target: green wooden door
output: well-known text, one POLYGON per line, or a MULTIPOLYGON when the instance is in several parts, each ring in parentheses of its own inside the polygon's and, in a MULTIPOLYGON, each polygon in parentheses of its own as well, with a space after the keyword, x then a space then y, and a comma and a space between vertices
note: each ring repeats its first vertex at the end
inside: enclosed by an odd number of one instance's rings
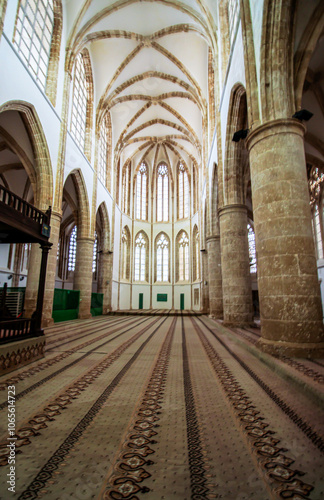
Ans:
POLYGON ((139 293, 139 309, 143 309, 143 293, 139 293))
POLYGON ((184 310, 184 300, 185 296, 182 292, 182 294, 180 294, 180 310, 184 310))

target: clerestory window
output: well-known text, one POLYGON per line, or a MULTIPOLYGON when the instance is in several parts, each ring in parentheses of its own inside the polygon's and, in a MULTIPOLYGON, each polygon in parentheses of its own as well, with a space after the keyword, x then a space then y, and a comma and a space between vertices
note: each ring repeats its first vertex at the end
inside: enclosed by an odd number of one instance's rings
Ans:
POLYGON ((179 162, 178 169, 178 218, 181 219, 189 217, 189 184, 188 175, 187 171, 184 166, 181 162, 179 162))
POLYGON ((157 221, 162 222, 168 221, 169 217, 169 181, 168 168, 165 163, 161 163, 158 167, 157 172, 157 221))
POLYGON ((33 74, 37 83, 45 90, 49 63, 54 22, 53 4, 53 0, 21 0, 19 4, 16 21, 13 43, 17 51, 33 74))
POLYGON ((146 162, 142 162, 138 170, 136 178, 136 218, 140 220, 147 220, 147 178, 148 178, 146 162))

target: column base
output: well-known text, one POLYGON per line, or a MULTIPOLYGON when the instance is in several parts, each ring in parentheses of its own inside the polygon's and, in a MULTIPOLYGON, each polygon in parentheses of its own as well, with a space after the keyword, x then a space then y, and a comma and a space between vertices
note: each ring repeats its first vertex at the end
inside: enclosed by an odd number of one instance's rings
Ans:
POLYGON ((81 313, 78 315, 78 319, 90 319, 92 318, 92 314, 90 313, 81 313))
POLYGON ((255 327, 255 325, 252 320, 250 321, 228 321, 226 320, 222 322, 222 324, 223 326, 231 328, 240 328, 251 327, 255 327))
POLYGON ((302 343, 296 342, 276 341, 260 338, 256 345, 265 353, 278 357, 286 356, 288 357, 307 358, 311 359, 316 358, 324 358, 324 343, 302 343))

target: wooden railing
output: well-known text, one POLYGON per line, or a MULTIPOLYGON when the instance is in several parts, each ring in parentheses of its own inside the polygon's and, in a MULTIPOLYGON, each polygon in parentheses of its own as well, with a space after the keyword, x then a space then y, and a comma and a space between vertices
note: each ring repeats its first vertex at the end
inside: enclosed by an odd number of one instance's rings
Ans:
POLYGON ((40 224, 41 225, 50 223, 50 210, 43 212, 39 210, 29 203, 7 189, 3 186, 0 186, 0 201, 16 210, 24 216, 25 216, 40 224))
POLYGON ((34 336, 32 333, 34 329, 34 319, 27 318, 29 319, 12 319, 1 321, 0 326, 0 344, 21 340, 34 336))

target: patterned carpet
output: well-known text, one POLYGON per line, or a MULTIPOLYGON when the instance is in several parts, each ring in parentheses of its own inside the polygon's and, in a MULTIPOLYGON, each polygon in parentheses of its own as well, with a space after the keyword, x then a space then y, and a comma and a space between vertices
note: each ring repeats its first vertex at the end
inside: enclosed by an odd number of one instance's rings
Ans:
POLYGON ((46 357, 0 379, 1 438, 0 443, 1 499, 27 499, 38 498, 63 500, 112 499, 184 500, 195 499, 261 500, 278 498, 295 500, 306 498, 315 500, 324 498, 324 431, 323 411, 324 403, 324 360, 309 360, 285 358, 279 360, 259 352, 255 344, 260 333, 257 328, 231 330, 206 316, 182 315, 114 315, 58 324, 46 330, 46 357), (15 431, 8 440, 8 414, 15 431), (8 464, 11 458, 15 459, 14 472, 8 464), (8 391, 14 391, 14 406, 12 398, 8 400, 8 391), (10 479, 14 484, 14 492, 10 488, 10 479))

